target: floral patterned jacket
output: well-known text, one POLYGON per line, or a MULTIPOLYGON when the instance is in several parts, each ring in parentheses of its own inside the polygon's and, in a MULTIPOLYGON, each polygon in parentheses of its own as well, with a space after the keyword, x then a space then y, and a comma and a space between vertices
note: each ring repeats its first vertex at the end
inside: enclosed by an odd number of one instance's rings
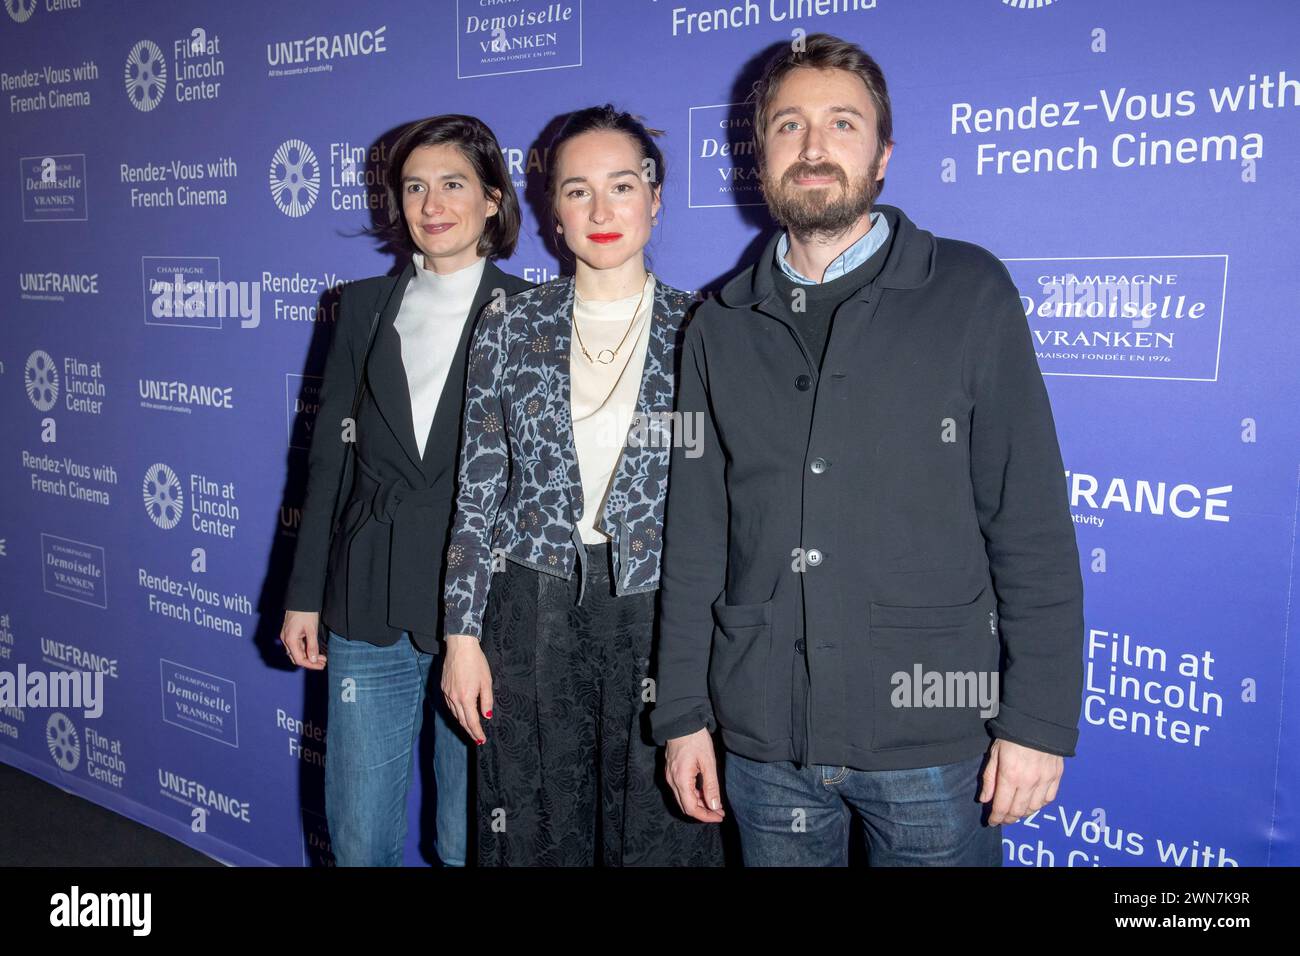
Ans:
MULTIPOLYGON (((481 314, 469 352, 457 505, 449 540, 445 585, 445 633, 480 636, 493 571, 501 569, 497 556, 567 579, 580 562, 585 586, 585 560, 577 561, 582 544, 575 522, 582 514, 583 494, 572 430, 569 367, 574 280, 566 275, 489 304, 481 314)), ((653 312, 636 413, 603 510, 594 526, 612 538, 615 587, 618 595, 657 589, 659 579, 662 530, 673 431, 671 427, 680 343, 693 296, 656 279, 653 312)))

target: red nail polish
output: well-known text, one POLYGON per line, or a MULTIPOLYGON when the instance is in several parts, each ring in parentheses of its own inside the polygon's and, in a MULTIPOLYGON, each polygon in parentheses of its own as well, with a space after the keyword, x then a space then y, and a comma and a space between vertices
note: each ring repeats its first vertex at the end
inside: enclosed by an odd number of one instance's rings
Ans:
POLYGON ((487 718, 491 718, 493 714, 492 710, 488 710, 485 715, 487 718))

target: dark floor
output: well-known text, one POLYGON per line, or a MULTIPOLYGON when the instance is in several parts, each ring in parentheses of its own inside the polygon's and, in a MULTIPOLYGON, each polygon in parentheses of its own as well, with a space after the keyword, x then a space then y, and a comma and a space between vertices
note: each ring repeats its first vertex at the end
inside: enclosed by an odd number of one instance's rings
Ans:
POLYGON ((222 866, 221 863, 161 833, 0 762, 0 866, 222 866))

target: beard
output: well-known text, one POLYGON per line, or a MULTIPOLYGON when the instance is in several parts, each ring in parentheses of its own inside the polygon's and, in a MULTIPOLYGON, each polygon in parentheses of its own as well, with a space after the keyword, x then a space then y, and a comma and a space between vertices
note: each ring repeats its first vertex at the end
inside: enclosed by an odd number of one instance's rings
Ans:
POLYGON ((788 167, 778 180, 764 174, 761 181, 763 192, 773 218, 788 229, 795 238, 805 242, 820 237, 831 238, 841 235, 869 211, 879 192, 879 184, 876 179, 880 163, 878 158, 872 162, 868 175, 850 184, 842 168, 829 163, 814 165, 798 162, 788 167), (831 186, 809 188, 795 186, 795 177, 819 177, 834 176, 841 184, 838 192, 831 186))

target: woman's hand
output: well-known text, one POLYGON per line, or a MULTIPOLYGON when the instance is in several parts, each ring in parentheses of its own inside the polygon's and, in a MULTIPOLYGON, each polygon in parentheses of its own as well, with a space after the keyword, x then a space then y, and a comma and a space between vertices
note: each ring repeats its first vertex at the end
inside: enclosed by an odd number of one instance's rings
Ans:
POLYGON ((286 611, 280 636, 281 640, 294 664, 308 669, 323 670, 326 666, 326 656, 319 652, 318 641, 320 617, 318 612, 291 611, 286 611))
POLYGON ((490 667, 482 651, 479 639, 472 635, 448 635, 446 639, 446 659, 443 663, 441 689, 451 710, 462 727, 480 745, 486 742, 479 718, 480 712, 484 718, 491 718, 493 705, 490 667))

